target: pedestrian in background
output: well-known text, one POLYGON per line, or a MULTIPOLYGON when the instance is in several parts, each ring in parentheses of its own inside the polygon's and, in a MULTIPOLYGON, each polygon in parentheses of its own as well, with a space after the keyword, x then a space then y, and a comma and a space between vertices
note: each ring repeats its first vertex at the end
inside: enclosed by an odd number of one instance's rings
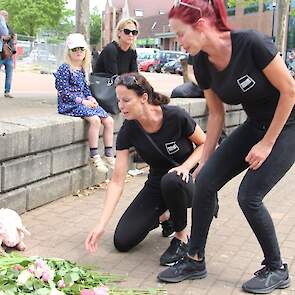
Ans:
POLYGON ((5 78, 4 93, 4 97, 10 98, 14 98, 13 97, 10 92, 11 92, 12 83, 13 69, 13 56, 16 52, 16 37, 12 29, 8 24, 8 20, 9 16, 8 12, 5 10, 1 10, 0 15, 3 17, 1 23, 1 27, 0 31, 2 44, 1 45, 1 49, 3 45, 3 41, 7 43, 11 50, 11 56, 7 57, 4 60, 0 55, 0 68, 1 68, 3 64, 5 68, 5 78), (6 23, 7 30, 5 30, 5 25, 6 23), (4 25, 3 20, 3 18, 5 23, 4 25))

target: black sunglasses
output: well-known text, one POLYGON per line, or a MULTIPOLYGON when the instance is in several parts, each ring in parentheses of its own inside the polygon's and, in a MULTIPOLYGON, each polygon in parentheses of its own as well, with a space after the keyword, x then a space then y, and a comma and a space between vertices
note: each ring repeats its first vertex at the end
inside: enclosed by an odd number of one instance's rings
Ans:
POLYGON ((71 52, 76 52, 80 50, 81 52, 82 50, 82 52, 86 50, 86 48, 84 47, 76 47, 69 50, 73 51, 71 52))
POLYGON ((130 35, 131 32, 133 36, 139 35, 138 34, 138 30, 135 30, 123 29, 123 31, 126 35, 130 35))
POLYGON ((143 91, 144 91, 143 87, 142 87, 134 76, 130 75, 126 75, 122 76, 118 76, 115 80, 114 83, 116 88, 119 85, 123 85, 127 87, 127 88, 131 88, 136 87, 143 91))

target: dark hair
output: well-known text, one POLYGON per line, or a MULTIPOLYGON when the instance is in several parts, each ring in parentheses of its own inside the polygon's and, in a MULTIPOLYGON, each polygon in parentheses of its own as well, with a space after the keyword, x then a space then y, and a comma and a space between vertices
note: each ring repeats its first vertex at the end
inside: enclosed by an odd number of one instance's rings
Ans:
POLYGON ((197 22, 199 18, 203 17, 210 20, 212 24, 214 24, 219 31, 231 31, 230 27, 227 22, 227 14, 224 2, 224 0, 181 0, 182 3, 185 3, 199 8, 200 10, 180 4, 178 7, 173 6, 169 12, 168 18, 174 18, 179 19, 185 23, 191 25, 197 22))
POLYGON ((148 96, 148 103, 154 105, 158 105, 167 104, 170 102, 170 98, 157 92, 155 92, 153 88, 144 76, 143 76, 138 73, 128 73, 120 75, 116 78, 115 83, 116 86, 121 85, 125 86, 126 88, 134 91, 138 96, 142 96, 145 92, 148 96))

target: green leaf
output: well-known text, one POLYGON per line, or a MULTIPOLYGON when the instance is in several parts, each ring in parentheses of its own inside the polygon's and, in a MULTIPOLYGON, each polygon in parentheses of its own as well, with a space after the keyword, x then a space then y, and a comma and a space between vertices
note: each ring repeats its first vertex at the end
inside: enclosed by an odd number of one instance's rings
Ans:
POLYGON ((50 293, 50 289, 48 288, 40 288, 42 289, 38 289, 36 292, 36 295, 48 295, 50 293))

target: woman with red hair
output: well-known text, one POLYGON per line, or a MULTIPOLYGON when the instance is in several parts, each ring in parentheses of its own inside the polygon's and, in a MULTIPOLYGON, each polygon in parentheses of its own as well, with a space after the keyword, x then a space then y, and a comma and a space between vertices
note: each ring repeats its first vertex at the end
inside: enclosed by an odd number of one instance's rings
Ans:
POLYGON ((194 172, 196 190, 193 206, 191 235, 188 256, 181 260, 174 266, 165 270, 158 275, 159 279, 166 282, 179 282, 186 279, 203 278, 207 275, 205 263, 205 246, 213 215, 215 194, 231 179, 243 171, 247 170, 239 187, 238 202, 261 247, 264 256, 263 263, 264 267, 255 273, 254 277, 242 285, 243 290, 252 293, 270 293, 276 289, 287 288, 290 284, 287 264, 282 263, 281 254, 272 219, 263 203, 265 196, 292 166, 295 160, 295 82, 289 73, 272 40, 268 37, 253 30, 236 31, 229 28, 226 19, 226 11, 223 0, 183 0, 176 2, 169 15, 171 29, 175 32, 181 46, 193 56, 194 72, 199 85, 203 89, 207 102, 209 111, 207 135, 203 152, 199 165, 194 172), (216 150, 217 142, 223 128, 225 113, 223 103, 232 104, 241 104, 247 115, 247 120, 230 134, 216 150))

